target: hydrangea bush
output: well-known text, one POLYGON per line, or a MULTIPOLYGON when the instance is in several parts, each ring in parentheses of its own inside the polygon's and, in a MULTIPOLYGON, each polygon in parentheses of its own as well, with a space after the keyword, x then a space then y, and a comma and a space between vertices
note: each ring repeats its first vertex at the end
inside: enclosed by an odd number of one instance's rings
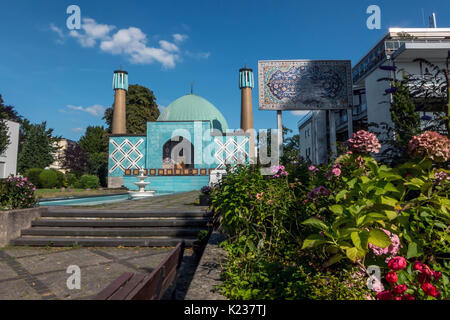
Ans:
POLYGON ((409 143, 408 150, 411 155, 416 158, 427 158, 437 162, 444 162, 449 161, 450 157, 450 139, 436 132, 428 131, 420 135, 415 136, 411 139, 409 143))

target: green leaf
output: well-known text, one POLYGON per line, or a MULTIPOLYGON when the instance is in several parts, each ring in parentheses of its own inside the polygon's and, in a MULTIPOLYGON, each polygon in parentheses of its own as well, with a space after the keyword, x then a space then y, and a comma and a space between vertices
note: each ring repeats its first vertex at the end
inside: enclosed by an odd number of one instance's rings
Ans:
POLYGON ((356 261, 361 259, 365 256, 365 252, 355 247, 351 247, 353 248, 347 248, 346 251, 346 255, 351 261, 356 262, 356 261))
POLYGON ((384 211, 386 215, 389 220, 395 220, 393 219, 397 218, 397 212, 395 211, 390 210, 386 210, 384 211))
POLYGON ((303 241, 302 250, 307 248, 311 248, 316 247, 326 242, 326 241, 323 236, 322 236, 318 234, 314 234, 309 236, 303 241))
POLYGON ((345 257, 341 254, 337 254, 333 256, 328 260, 324 263, 323 267, 326 268, 338 262, 344 258, 345 257))
POLYGON ((340 201, 340 200, 344 199, 345 195, 349 192, 348 191, 344 189, 345 190, 341 190, 336 196, 336 201, 340 201))
POLYGON ((393 198, 382 196, 381 197, 381 203, 385 205, 392 206, 390 207, 395 207, 395 206, 397 203, 399 201, 393 198))
POLYGON ((364 231, 357 232, 353 232, 351 233, 351 237, 352 241, 356 248, 357 248, 362 251, 366 251, 368 242, 368 232, 364 230, 364 231))
POLYGON ((392 183, 388 183, 384 186, 384 190, 388 192, 394 192, 398 193, 399 191, 392 183))
POLYGON ((316 218, 310 218, 302 222, 303 225, 308 225, 317 228, 321 230, 326 231, 328 230, 328 226, 322 221, 316 218))
POLYGON ((328 208, 334 213, 337 214, 342 214, 343 212, 343 207, 339 205, 333 205, 328 208))
POLYGON ((417 243, 413 242, 412 242, 408 244, 407 259, 415 257, 418 257, 422 255, 423 254, 420 249, 417 243))
POLYGON ((373 229, 369 231, 369 235, 368 242, 376 246, 381 248, 385 248, 389 246, 391 243, 391 241, 389 237, 386 233, 381 230, 375 229, 373 229))

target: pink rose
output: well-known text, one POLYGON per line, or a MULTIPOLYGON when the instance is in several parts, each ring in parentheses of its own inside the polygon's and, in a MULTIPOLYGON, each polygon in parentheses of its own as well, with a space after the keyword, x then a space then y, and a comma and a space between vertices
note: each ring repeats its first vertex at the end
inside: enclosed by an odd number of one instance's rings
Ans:
POLYGON ((391 270, 397 271, 405 268, 407 264, 406 259, 402 257, 394 257, 389 261, 388 265, 391 270))
POLYGON ((397 285, 393 287, 393 292, 397 294, 402 294, 407 291, 407 286, 404 284, 400 285, 397 285))

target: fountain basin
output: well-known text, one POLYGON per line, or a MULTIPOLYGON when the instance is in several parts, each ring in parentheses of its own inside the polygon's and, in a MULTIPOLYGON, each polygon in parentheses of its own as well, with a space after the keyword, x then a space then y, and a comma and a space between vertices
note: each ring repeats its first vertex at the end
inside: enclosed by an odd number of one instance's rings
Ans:
POLYGON ((151 190, 147 191, 128 191, 130 199, 141 199, 151 197, 153 197, 155 193, 155 191, 151 190))

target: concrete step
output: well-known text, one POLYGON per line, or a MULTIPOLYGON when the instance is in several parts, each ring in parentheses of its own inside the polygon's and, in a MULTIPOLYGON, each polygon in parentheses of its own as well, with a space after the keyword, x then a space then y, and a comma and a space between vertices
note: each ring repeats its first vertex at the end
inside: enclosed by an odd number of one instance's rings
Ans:
POLYGON ((179 242, 184 240, 188 247, 192 246, 195 239, 173 238, 154 238, 150 237, 144 238, 93 238, 71 237, 31 237, 23 236, 11 241, 14 246, 42 246, 61 247, 78 245, 92 247, 115 247, 119 246, 130 247, 138 247, 136 246, 145 247, 147 246, 152 247, 167 247, 176 246, 179 242))
POLYGON ((199 208, 195 208, 187 210, 183 209, 179 210, 175 209, 142 210, 88 210, 66 209, 65 210, 56 208, 52 208, 45 212, 40 216, 45 217, 51 217, 84 218, 181 218, 204 217, 210 217, 211 213, 205 209, 199 208))
POLYGON ((47 218, 43 219, 32 221, 32 227, 38 226, 47 227, 124 227, 122 228, 129 227, 205 227, 210 220, 205 218, 197 219, 121 219, 98 219, 100 220, 92 219, 50 219, 47 218))
POLYGON ((33 227, 29 229, 22 230, 21 235, 24 236, 70 236, 75 237, 79 236, 88 237, 149 237, 154 236, 177 237, 196 237, 201 230, 205 230, 205 228, 170 228, 166 227, 140 228, 113 228, 73 227, 33 227))

